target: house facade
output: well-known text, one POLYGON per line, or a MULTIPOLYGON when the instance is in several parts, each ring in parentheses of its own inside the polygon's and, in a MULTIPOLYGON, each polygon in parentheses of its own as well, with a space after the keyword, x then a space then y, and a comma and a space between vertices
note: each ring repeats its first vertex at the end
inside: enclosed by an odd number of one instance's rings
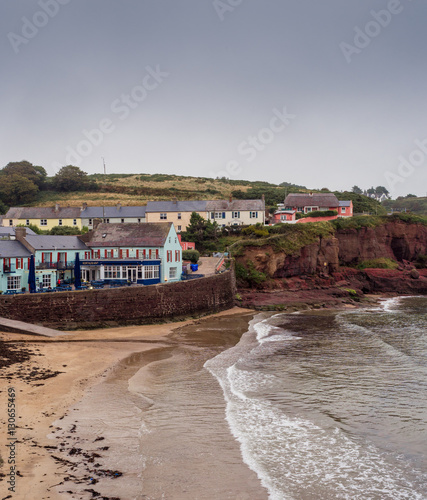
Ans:
POLYGON ((222 227, 233 225, 250 225, 258 223, 265 224, 265 203, 264 199, 258 200, 234 200, 230 198, 229 200, 223 200, 165 201, 148 202, 146 209, 146 222, 173 222, 178 233, 185 230, 190 223, 191 215, 194 211, 206 220, 216 221, 218 225, 222 227))
POLYGON ((29 262, 31 254, 21 243, 15 240, 0 240, 0 291, 5 292, 8 290, 18 291, 28 287, 28 278, 29 262))
POLYGON ((180 281, 182 272, 182 248, 173 224, 169 223, 125 224, 110 224, 102 223, 82 238, 88 248, 81 263, 82 278, 88 281, 97 280, 128 280, 134 283, 146 285, 160 283, 180 281))
POLYGON ((278 210, 271 216, 270 220, 271 224, 286 223, 295 223, 296 221, 296 210, 286 210, 283 208, 278 210))
POLYGON ((148 202, 146 208, 146 223, 156 223, 173 222, 177 232, 185 231, 190 222, 192 213, 195 212, 205 219, 206 217, 206 201, 202 200, 185 201, 175 200, 169 201, 156 201, 148 202))
POLYGON ((122 206, 120 203, 113 207, 88 207, 86 203, 79 207, 61 207, 58 203, 53 207, 11 207, 3 218, 3 227, 13 227, 19 225, 27 226, 33 225, 43 230, 49 230, 56 226, 67 226, 76 227, 80 229, 84 227, 93 228, 94 219, 100 219, 107 223, 145 223, 145 206, 122 206))
POLYGON ((87 246, 76 236, 61 236, 37 235, 27 234, 26 228, 17 227, 16 230, 16 240, 23 245, 29 253, 34 255, 35 264, 36 284, 39 288, 52 288, 56 287, 58 280, 71 280, 74 276, 74 271, 76 255, 79 254, 80 259, 84 257, 87 246))
POLYGON ((338 217, 351 217, 353 214, 353 206, 352 201, 339 201, 333 193, 291 193, 285 198, 284 205, 286 210, 294 210, 300 213, 307 214, 318 211, 336 211, 338 217))

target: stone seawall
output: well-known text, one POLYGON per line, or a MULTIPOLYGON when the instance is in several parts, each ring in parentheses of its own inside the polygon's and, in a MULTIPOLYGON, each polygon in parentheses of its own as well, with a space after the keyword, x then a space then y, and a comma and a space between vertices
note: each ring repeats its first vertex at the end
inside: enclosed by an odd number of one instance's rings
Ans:
POLYGON ((110 289, 18 295, 14 296, 0 296, 0 316, 6 318, 27 322, 64 330, 93 328, 122 325, 147 324, 182 318, 189 316, 216 312, 234 307, 235 281, 234 271, 230 270, 221 274, 177 283, 110 289))

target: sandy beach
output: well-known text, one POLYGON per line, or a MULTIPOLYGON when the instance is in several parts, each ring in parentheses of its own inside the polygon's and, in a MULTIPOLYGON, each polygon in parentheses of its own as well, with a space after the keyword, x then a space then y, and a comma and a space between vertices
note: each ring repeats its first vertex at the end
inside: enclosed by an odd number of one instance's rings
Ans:
POLYGON ((204 498, 262 499, 267 497, 256 476, 241 460, 239 445, 233 440, 224 418, 224 405, 222 392, 216 381, 203 368, 204 361, 238 342, 254 312, 236 308, 203 319, 158 325, 71 332, 62 338, 55 339, 6 333, 0 333, 0 340, 22 352, 28 351, 29 358, 2 368, 0 453, 2 459, 1 498, 24 499, 101 498, 105 499, 204 498), (11 388, 14 392, 16 409, 16 435, 7 436, 8 400, 11 388), (8 458, 11 441, 16 450, 15 491, 11 491, 8 458), (191 401, 194 380, 198 380, 196 390, 203 391, 197 396, 198 406, 191 401), (205 392, 209 394, 209 403, 200 403, 205 392), (200 448, 201 436, 206 436, 206 443, 200 448), (217 487, 218 477, 222 477, 221 485, 217 487), (180 385, 172 386, 181 378, 180 385))

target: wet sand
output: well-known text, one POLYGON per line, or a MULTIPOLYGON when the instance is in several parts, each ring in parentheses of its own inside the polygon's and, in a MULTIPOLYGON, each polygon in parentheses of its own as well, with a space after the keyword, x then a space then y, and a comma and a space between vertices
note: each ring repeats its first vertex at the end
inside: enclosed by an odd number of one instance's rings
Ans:
MULTIPOLYGON (((6 437, 4 424, 7 417, 7 388, 13 387, 16 393, 17 415, 17 471, 15 492, 7 492, 6 476, 0 484, 3 499, 9 493, 13 499, 113 498, 128 499, 263 499, 268 497, 256 476, 242 461, 238 444, 231 435, 225 417, 225 405, 222 391, 217 382, 203 367, 204 362, 237 342, 254 313, 237 308, 200 320, 150 326, 119 328, 105 330, 73 332, 62 340, 1 333, 1 340, 25 341, 23 346, 35 354, 30 359, 3 369, 3 377, 0 399, 2 429, 0 447, 1 458, 7 459, 6 437), (34 373, 47 374, 48 378, 35 379, 34 373)), ((7 475, 9 465, 3 464, 1 472, 7 475)))

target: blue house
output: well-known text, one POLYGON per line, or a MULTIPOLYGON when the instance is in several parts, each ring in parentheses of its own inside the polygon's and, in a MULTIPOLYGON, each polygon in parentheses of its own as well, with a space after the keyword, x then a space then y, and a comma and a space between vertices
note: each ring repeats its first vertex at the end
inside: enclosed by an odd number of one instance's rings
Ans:
POLYGON ((12 291, 20 291, 24 288, 28 289, 28 271, 29 261, 31 253, 20 242, 11 240, 4 240, 0 239, 0 291, 4 293, 9 290, 12 291))
POLYGON ((81 263, 82 277, 85 281, 126 279, 133 283, 148 285, 150 284, 180 281, 182 271, 182 250, 173 223, 152 223, 140 224, 136 223, 114 224, 100 224, 92 231, 81 237, 89 249, 81 263))

